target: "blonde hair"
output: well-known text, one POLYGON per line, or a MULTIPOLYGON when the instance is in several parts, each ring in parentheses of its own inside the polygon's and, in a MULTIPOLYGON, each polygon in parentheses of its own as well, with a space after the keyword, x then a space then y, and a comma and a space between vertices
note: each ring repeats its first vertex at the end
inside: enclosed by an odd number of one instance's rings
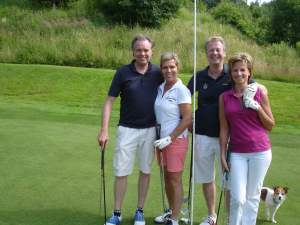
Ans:
POLYGON ((211 36, 213 37, 209 37, 205 43, 205 47, 204 45, 205 48, 206 54, 208 50, 208 45, 213 42, 220 42, 222 44, 224 52, 226 51, 226 45, 224 39, 220 36, 211 36))
POLYGON ((230 78, 231 76, 231 72, 233 67, 235 63, 240 62, 241 62, 247 65, 247 67, 250 73, 249 80, 252 76, 253 68, 253 58, 248 53, 242 52, 241 53, 237 53, 231 57, 230 58, 228 61, 229 70, 230 78))
POLYGON ((172 60, 172 59, 174 60, 177 67, 179 70, 179 66, 180 62, 177 54, 173 52, 165 52, 161 54, 160 63, 160 67, 162 67, 162 64, 166 61, 172 60))

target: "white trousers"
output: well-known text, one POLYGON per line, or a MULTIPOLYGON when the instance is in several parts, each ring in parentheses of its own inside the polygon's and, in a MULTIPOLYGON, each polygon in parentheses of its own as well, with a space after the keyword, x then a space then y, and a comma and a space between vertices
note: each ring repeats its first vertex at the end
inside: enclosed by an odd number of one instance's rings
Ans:
POLYGON ((230 210, 229 225, 255 225, 259 206, 260 198, 260 192, 263 184, 264 179, 271 162, 272 156, 271 149, 263 152, 255 153, 231 153, 230 160, 230 194, 231 192, 230 210))

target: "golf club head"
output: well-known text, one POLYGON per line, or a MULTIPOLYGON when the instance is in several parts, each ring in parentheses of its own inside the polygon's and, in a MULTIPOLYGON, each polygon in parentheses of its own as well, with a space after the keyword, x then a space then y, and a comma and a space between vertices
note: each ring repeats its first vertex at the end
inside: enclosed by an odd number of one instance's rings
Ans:
POLYGON ((191 223, 190 222, 189 218, 183 217, 181 219, 180 217, 180 222, 181 222, 187 225, 187 224, 191 223))

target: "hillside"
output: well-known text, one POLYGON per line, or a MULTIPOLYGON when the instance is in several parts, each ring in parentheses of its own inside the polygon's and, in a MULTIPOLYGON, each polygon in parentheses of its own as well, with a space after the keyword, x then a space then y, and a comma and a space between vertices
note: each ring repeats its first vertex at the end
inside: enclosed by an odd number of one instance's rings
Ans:
MULTIPOLYGON (((106 26, 100 16, 93 18, 88 17, 86 10, 82 5, 78 4, 67 10, 57 9, 48 9, 40 10, 27 7, 24 0, 9 4, 5 1, 0 1, 0 62, 13 63, 66 65, 75 66, 105 68, 114 69, 122 64, 126 63, 131 59, 130 42, 133 36, 138 33, 145 33, 151 36, 156 42, 153 61, 157 63, 161 52, 168 50, 176 51, 181 59, 183 72, 192 73, 193 64, 193 16, 192 9, 182 8, 176 18, 171 20, 159 29, 149 29, 138 27, 130 28, 123 26, 106 26)), ((207 12, 199 12, 198 18, 197 47, 198 56, 197 68, 201 68, 207 65, 203 48, 204 42, 210 35, 220 35, 224 37, 227 43, 227 55, 229 56, 238 51, 247 51, 255 58, 255 73, 258 78, 289 81, 300 81, 300 58, 295 51, 284 44, 277 44, 266 46, 260 46, 228 25, 223 25, 218 22, 207 12)))
MULTIPOLYGON (((109 133, 110 139, 106 146, 104 170, 100 166, 100 154, 97 138, 99 128, 101 109, 116 67, 131 60, 130 41, 136 33, 147 33, 156 40, 153 62, 158 63, 160 53, 168 49, 178 52, 182 62, 180 77, 185 84, 191 78, 193 64, 193 16, 191 9, 182 8, 177 17, 158 29, 131 28, 105 25, 101 16, 90 18, 82 5, 78 4, 67 10, 55 9, 39 10, 30 8, 27 2, 32 0, 0 0, 0 184, 0 225, 95 225, 104 224, 103 201, 103 194, 101 174, 105 170, 106 184, 107 215, 113 208, 113 192, 114 182, 113 157, 117 134, 115 129, 119 119, 119 98, 115 101, 111 116, 109 133)), ((267 87, 276 125, 270 134, 272 145, 272 163, 263 186, 272 187, 276 185, 289 186, 288 200, 280 209, 275 218, 279 224, 297 224, 300 213, 297 176, 300 170, 299 160, 300 128, 300 60, 295 51, 284 44, 269 46, 260 46, 229 26, 219 24, 207 12, 201 12, 198 16, 198 68, 204 67, 206 63, 203 45, 206 38, 211 35, 222 35, 227 40, 227 56, 237 51, 247 51, 255 57, 255 80, 267 87)), ((159 165, 154 161, 149 192, 145 206, 146 224, 153 225, 153 218, 161 212, 161 198, 159 165)), ((137 194, 136 189, 138 170, 135 170, 128 180, 128 187, 122 211, 122 225, 132 225, 132 217, 136 207, 137 194)), ((207 213, 201 187, 195 184, 193 194, 193 216, 194 224, 199 224, 207 213)), ((183 175, 184 195, 187 196, 188 188, 191 147, 187 158, 183 175)), ((256 225, 271 225, 266 221, 264 208, 261 204, 256 225)), ((219 219, 218 225, 226 225, 227 219, 219 219)), ((221 187, 217 186, 218 199, 221 187)))

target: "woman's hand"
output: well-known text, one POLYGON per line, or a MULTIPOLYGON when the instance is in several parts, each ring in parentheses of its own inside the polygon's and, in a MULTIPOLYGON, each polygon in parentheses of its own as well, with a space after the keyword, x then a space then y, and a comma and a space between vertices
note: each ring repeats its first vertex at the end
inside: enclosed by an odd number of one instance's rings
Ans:
POLYGON ((226 157, 223 153, 221 157, 222 171, 225 172, 229 172, 230 170, 229 171, 229 166, 227 162, 226 157))

